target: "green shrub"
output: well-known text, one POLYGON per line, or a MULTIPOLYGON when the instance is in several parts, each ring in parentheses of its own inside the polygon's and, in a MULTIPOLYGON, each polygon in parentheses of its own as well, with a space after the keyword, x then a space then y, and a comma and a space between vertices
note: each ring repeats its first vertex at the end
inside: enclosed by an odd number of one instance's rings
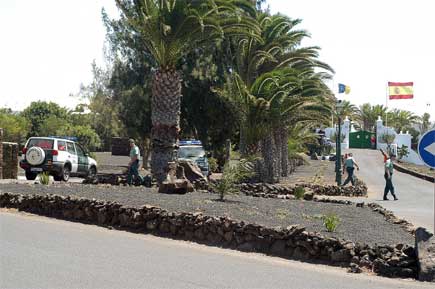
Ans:
POLYGON ((303 199, 305 193, 305 189, 302 187, 296 187, 294 191, 294 195, 296 199, 303 199))
POLYGON ((326 228, 328 232, 334 232, 336 229, 340 222, 340 221, 339 217, 335 214, 333 213, 332 213, 322 216, 323 224, 326 228))
POLYGON ((383 143, 392 144, 395 139, 395 135, 391 133, 390 134, 386 133, 385 133, 381 135, 381 140, 383 143))
POLYGON ((236 184, 253 176, 254 175, 252 162, 247 160, 243 159, 235 165, 230 165, 228 161, 224 166, 222 176, 222 178, 216 182, 211 184, 212 190, 219 194, 221 201, 224 201, 225 194, 234 193, 238 190, 236 184))
POLYGON ((44 185, 49 185, 50 180, 48 172, 43 172, 38 175, 39 182, 44 185))
POLYGON ((404 145, 403 144, 400 148, 399 147, 397 151, 398 155, 398 158, 401 159, 404 157, 407 157, 409 154, 408 146, 404 145))
POLYGON ((216 159, 212 157, 210 157, 209 159, 208 157, 209 168, 210 166, 210 171, 213 173, 217 173, 218 171, 218 164, 217 159, 216 159))

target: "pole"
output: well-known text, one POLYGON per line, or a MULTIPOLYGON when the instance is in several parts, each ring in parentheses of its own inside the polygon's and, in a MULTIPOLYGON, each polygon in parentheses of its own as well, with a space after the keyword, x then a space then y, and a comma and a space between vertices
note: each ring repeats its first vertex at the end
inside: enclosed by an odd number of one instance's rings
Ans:
POLYGON ((342 104, 341 100, 337 100, 336 107, 337 116, 338 122, 338 132, 336 129, 336 165, 335 169, 336 175, 336 182, 339 187, 341 184, 341 114, 340 116, 342 104))
POLYGON ((337 164, 338 168, 336 178, 337 176, 337 185, 340 186, 341 184, 341 172, 342 174, 341 168, 342 164, 341 166, 341 117, 339 114, 338 121, 338 133, 337 138, 338 148, 337 153, 338 157, 337 160, 337 164))

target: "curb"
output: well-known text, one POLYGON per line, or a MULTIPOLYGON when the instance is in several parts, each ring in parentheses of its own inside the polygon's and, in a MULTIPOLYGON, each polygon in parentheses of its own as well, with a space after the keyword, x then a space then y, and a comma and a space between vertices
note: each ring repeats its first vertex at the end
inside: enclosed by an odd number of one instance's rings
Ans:
POLYGON ((370 245, 324 236, 316 232, 309 232, 299 225, 291 225, 285 228, 278 227, 274 228, 233 220, 227 217, 218 217, 206 216, 199 213, 179 213, 169 212, 158 207, 146 205, 140 208, 127 207, 115 202, 100 201, 93 199, 77 198, 69 196, 65 197, 57 195, 27 195, 8 193, 0 193, 0 207, 12 208, 40 215, 111 228, 184 240, 248 252, 257 252, 299 261, 336 266, 347 267, 349 272, 358 273, 364 271, 373 272, 384 277, 414 278, 418 277, 417 256, 414 247, 402 244, 390 245, 370 245))
POLYGON ((397 164, 398 163, 393 163, 394 168, 398 171, 404 173, 408 174, 415 177, 428 181, 434 183, 435 181, 435 177, 424 174, 419 173, 408 169, 404 167, 397 164))

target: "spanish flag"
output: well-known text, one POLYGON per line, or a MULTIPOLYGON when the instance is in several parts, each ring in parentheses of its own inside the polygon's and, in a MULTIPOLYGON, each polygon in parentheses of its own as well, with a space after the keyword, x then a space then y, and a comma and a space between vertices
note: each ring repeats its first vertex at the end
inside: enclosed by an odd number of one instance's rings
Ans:
POLYGON ((413 82, 388 82, 389 92, 389 99, 412 99, 413 97, 413 82))

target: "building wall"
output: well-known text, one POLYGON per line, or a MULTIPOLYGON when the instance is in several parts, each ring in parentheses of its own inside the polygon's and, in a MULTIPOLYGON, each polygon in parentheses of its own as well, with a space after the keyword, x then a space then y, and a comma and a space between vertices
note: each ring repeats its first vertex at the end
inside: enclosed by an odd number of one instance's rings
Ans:
POLYGON ((424 165, 419 156, 416 152, 411 149, 411 141, 412 137, 407 131, 406 133, 400 132, 398 135, 393 128, 389 127, 385 127, 381 118, 379 117, 376 123, 377 133, 377 148, 386 151, 388 145, 382 141, 382 135, 386 133, 390 135, 394 135, 395 137, 391 147, 397 156, 397 148, 399 148, 403 145, 407 146, 409 154, 407 157, 403 157, 402 160, 403 161, 411 163, 418 165, 424 165))

